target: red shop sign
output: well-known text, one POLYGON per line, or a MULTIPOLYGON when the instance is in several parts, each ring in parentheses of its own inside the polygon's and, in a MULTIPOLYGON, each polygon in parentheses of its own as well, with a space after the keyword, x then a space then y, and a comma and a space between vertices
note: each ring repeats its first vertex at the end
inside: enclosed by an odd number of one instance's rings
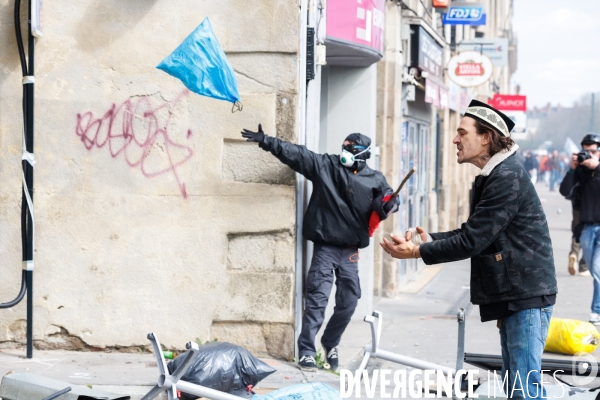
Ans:
POLYGON ((489 102, 490 105, 499 110, 508 111, 527 111, 526 100, 526 96, 520 95, 507 95, 495 94, 493 98, 489 102))

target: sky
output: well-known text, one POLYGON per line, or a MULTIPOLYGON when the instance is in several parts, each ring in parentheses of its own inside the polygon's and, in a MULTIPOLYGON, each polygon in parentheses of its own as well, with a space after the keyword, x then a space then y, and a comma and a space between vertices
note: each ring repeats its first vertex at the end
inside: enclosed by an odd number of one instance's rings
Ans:
POLYGON ((548 103, 570 106, 582 95, 591 91, 600 92, 600 0, 514 0, 513 29, 518 39, 518 60, 517 69, 512 79, 512 88, 518 84, 521 88, 521 94, 526 95, 528 108, 543 106, 548 103))

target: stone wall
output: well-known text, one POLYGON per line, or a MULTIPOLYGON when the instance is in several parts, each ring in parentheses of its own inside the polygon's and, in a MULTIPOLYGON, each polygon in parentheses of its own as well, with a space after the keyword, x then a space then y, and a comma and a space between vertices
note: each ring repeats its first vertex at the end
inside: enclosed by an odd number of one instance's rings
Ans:
MULTIPOLYGON (((260 121, 266 133, 295 141, 299 35, 299 10, 297 2, 280 0, 130 0, 44 2, 43 19, 44 35, 36 45, 35 132, 35 213, 36 227, 34 303, 34 335, 38 348, 128 349, 147 345, 146 333, 155 332, 167 348, 181 348, 190 339, 243 342, 253 352, 289 358, 293 355, 293 314, 295 218, 294 174, 271 156, 239 137, 241 128, 255 128, 260 121), (154 67, 208 16, 216 35, 235 70, 244 111, 232 113, 232 104, 188 92, 181 82, 154 67)), ((21 171, 21 72, 14 33, 12 0, 0 0, 0 205, 1 302, 12 300, 18 291, 21 271, 20 219, 21 171)), ((25 301, 15 308, 0 311, 0 345, 11 346, 24 342, 25 301)))

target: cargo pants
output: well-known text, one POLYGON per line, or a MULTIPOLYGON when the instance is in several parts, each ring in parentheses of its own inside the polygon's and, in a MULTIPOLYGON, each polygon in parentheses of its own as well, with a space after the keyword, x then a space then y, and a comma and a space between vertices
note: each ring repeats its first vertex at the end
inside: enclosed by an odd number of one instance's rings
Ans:
POLYGON ((298 339, 298 346, 300 358, 305 355, 316 356, 315 337, 324 322, 324 316, 335 277, 336 291, 334 312, 327 325, 321 340, 322 345, 330 349, 339 345, 342 335, 350 321, 361 295, 360 283, 358 273, 358 261, 359 257, 358 248, 351 248, 315 243, 313 257, 306 281, 306 291, 305 306, 301 333, 298 339))

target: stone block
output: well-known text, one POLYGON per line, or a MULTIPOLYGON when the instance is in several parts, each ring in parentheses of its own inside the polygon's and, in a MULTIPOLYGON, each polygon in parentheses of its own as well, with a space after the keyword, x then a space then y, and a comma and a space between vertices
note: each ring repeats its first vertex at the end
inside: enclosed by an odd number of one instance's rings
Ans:
POLYGON ((228 301, 222 301, 216 315, 216 320, 227 321, 235 320, 252 321, 281 322, 290 323, 293 317, 292 296, 294 286, 292 274, 267 273, 244 272, 230 271, 228 275, 228 282, 227 289, 219 296, 228 301))
POLYGON ((259 148, 256 143, 251 143, 240 141, 232 141, 226 140, 224 143, 224 149, 222 169, 222 175, 224 180, 233 181, 238 181, 252 183, 262 183, 284 185, 293 185, 295 177, 293 171, 287 166, 283 164, 270 153, 266 152, 259 148))
POLYGON ((265 356, 292 360, 294 351, 294 332, 291 324, 251 322, 235 321, 214 321, 211 327, 211 339, 219 341, 232 343, 243 347, 249 351, 255 356, 260 357, 265 357, 265 356))
POLYGON ((256 271, 265 272, 292 272, 294 269, 294 252, 295 250, 293 238, 289 232, 274 234, 229 234, 229 239, 227 257, 227 267, 232 270, 256 271))
POLYGON ((262 328, 262 324, 247 322, 214 322, 210 331, 211 340, 216 340, 220 342, 227 342, 241 346, 249 351, 256 356, 262 356, 267 354, 267 350, 262 328))
POLYGON ((241 93, 250 92, 254 93, 284 91, 287 92, 294 92, 297 88, 297 67, 298 60, 296 54, 274 53, 229 53, 228 58, 237 76, 239 88, 241 93))

